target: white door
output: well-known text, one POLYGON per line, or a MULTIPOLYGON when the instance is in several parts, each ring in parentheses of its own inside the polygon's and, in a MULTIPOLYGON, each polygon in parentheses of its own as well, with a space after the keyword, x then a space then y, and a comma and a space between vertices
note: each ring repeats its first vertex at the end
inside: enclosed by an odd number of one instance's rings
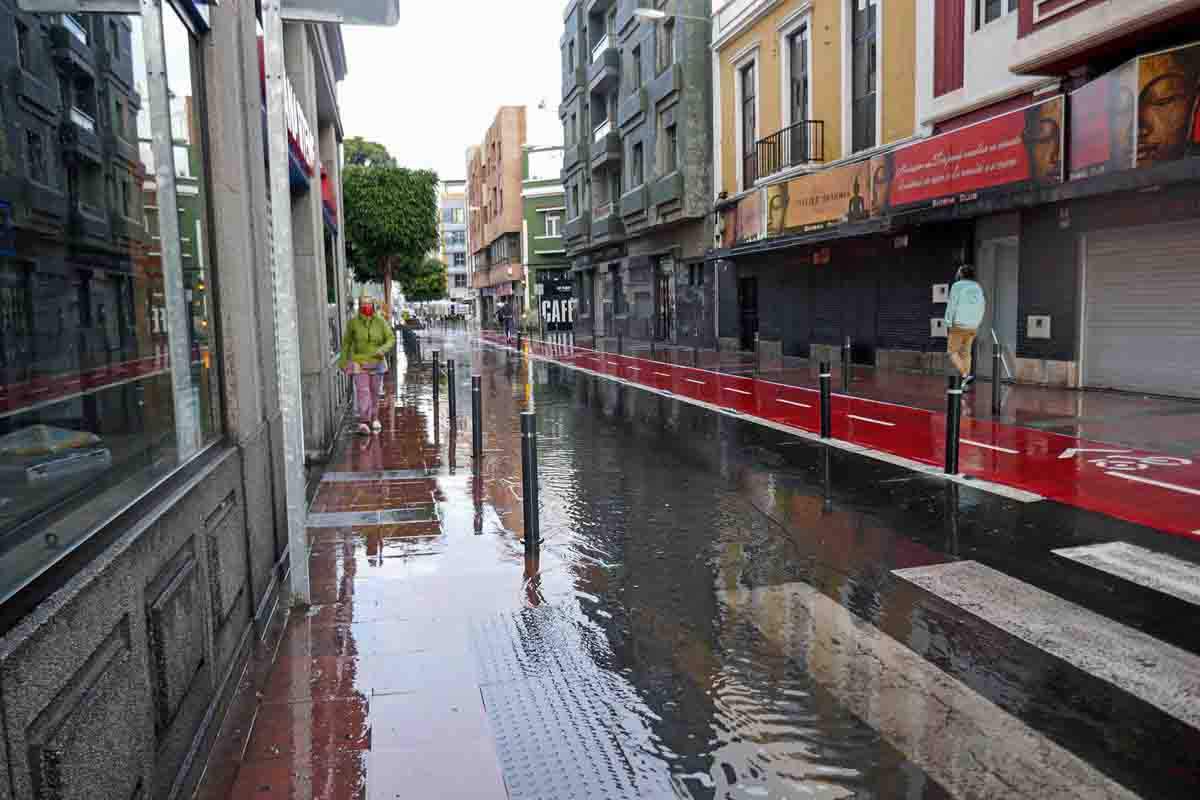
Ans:
MULTIPOLYGON (((976 262, 978 279, 984 290, 987 306, 984 319, 979 329, 977 352, 978 363, 976 373, 983 377, 991 377, 994 346, 993 330, 1009 372, 1015 370, 1015 348, 1017 335, 1019 268, 1019 240, 1016 236, 984 240, 979 245, 976 262)), ((1002 368, 1002 377, 1009 376, 1002 368)))
POLYGON ((1084 301, 1082 355, 1084 385, 1185 397, 1200 397, 1200 276, 1200 226, 1193 222, 1106 231, 1087 235, 1083 282, 1084 301))

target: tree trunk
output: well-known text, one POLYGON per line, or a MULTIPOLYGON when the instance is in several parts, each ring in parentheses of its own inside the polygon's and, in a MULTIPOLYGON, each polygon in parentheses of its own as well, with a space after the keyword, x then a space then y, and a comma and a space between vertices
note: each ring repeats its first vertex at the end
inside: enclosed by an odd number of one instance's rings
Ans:
POLYGON ((395 322, 391 318, 392 284, 392 262, 391 258, 384 258, 382 268, 383 273, 384 291, 383 306, 384 312, 388 319, 389 323, 395 322))

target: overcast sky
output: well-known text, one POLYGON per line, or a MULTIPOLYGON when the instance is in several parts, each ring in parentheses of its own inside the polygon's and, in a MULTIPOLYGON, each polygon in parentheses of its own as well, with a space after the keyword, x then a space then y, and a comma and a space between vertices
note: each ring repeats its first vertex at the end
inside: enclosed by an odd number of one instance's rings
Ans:
POLYGON ((343 27, 349 72, 340 87, 340 103, 346 137, 359 136, 384 144, 402 166, 436 169, 442 179, 465 178, 465 149, 481 140, 500 105, 528 105, 530 144, 561 144, 562 132, 556 115, 561 96, 560 45, 564 0, 401 0, 399 26, 387 29, 343 27), (545 99, 547 111, 539 112, 536 106, 545 99))

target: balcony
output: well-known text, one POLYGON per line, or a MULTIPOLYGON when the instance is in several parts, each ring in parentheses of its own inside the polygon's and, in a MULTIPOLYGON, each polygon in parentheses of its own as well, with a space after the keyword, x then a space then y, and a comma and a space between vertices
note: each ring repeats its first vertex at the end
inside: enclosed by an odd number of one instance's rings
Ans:
POLYGON ((578 89, 585 86, 587 82, 587 71, 585 67, 581 65, 572 70, 565 73, 563 87, 563 91, 562 95, 565 101, 569 97, 578 89))
POLYGON ((613 203, 606 203, 595 208, 593 212, 593 220, 591 226, 591 235, 593 242, 608 242, 624 236, 625 232, 621 216, 617 213, 613 203))
POLYGON ((77 238, 88 238, 96 240, 109 240, 109 221, 103 211, 79 201, 70 210, 68 228, 71 235, 77 238))
POLYGON ((594 58, 588 69, 588 91, 594 93, 606 92, 616 85, 619 79, 620 67, 620 52, 615 48, 607 46, 607 36, 602 42, 606 48, 598 52, 598 57, 594 58))
POLYGON ((575 218, 566 222, 564 236, 567 242, 571 243, 588 237, 590 233, 590 213, 584 212, 575 218))
POLYGON ((596 44, 592 49, 591 54, 591 62, 594 63, 600 59, 605 50, 609 49, 611 45, 610 38, 606 33, 596 44))
POLYGON ((644 117, 648 109, 648 96, 645 87, 641 87, 622 101, 619 108, 618 119, 618 126, 623 129, 644 117))
POLYGON ((120 135, 110 132, 105 137, 105 147, 110 155, 123 161, 131 167, 136 167, 140 162, 140 154, 137 145, 130 142, 120 135))
POLYGON ((683 191, 683 178, 681 173, 676 171, 654 182, 650 191, 650 201, 652 205, 657 206, 671 202, 681 200, 683 191))
POLYGON ((564 149, 563 174, 570 174, 573 169, 581 162, 587 160, 589 150, 586 141, 572 145, 568 144, 564 149))
POLYGON ((622 154, 622 146, 620 136, 613 128, 609 119, 597 128, 594 132, 594 144, 591 150, 591 168, 595 170, 609 164, 619 165, 622 154))
POLYGON ((51 44, 54 57, 57 61, 86 75, 94 75, 93 55, 86 29, 71 15, 63 14, 50 29, 51 44))
POLYGON ((803 120, 755 142, 754 151, 744 157, 743 171, 746 187, 752 186, 759 179, 791 168, 824 161, 824 122, 820 120, 803 120))
POLYGON ((76 107, 72 107, 68 113, 67 119, 63 127, 63 143, 64 149, 67 153, 92 162, 99 165, 103 163, 99 137, 97 136, 95 122, 90 115, 76 107))
POLYGON ((647 206, 647 189, 644 183, 626 193, 620 198, 620 213, 622 217, 627 217, 645 213, 647 206))
POLYGON ((12 72, 16 93, 33 107, 38 116, 47 120, 57 118, 60 108, 60 96, 57 89, 17 66, 12 72))

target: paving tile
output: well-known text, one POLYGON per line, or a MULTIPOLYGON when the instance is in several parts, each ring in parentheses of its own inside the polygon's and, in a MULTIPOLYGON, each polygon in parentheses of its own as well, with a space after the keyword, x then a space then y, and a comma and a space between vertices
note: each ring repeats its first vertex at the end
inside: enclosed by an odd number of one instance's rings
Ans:
POLYGON ((294 761, 290 759, 275 759, 243 764, 228 800, 322 800, 364 800, 368 796, 366 779, 370 758, 369 753, 361 751, 344 751, 336 754, 328 761, 294 761))
POLYGON ((506 800, 507 796, 494 748, 490 741, 478 739, 466 741, 438 741, 416 748, 371 750, 369 762, 370 783, 367 796, 369 800, 413 800, 417 798, 437 798, 441 800, 506 800))
POLYGON ((327 760, 336 752, 348 750, 365 750, 370 748, 372 739, 368 697, 360 697, 349 700, 288 703, 265 703, 260 706, 254 724, 254 729, 245 757, 246 762, 277 758, 327 760))
POLYGON ((284 655, 279 658, 263 693, 263 699, 267 702, 318 701, 324 700, 347 699, 369 696, 372 688, 358 658, 324 656, 284 655))
POLYGON ((375 696, 371 701, 370 724, 373 747, 382 750, 400 749, 427 745, 439 741, 465 742, 477 739, 488 739, 491 735, 478 686, 467 684, 440 684, 432 690, 428 689, 411 692, 375 696))

